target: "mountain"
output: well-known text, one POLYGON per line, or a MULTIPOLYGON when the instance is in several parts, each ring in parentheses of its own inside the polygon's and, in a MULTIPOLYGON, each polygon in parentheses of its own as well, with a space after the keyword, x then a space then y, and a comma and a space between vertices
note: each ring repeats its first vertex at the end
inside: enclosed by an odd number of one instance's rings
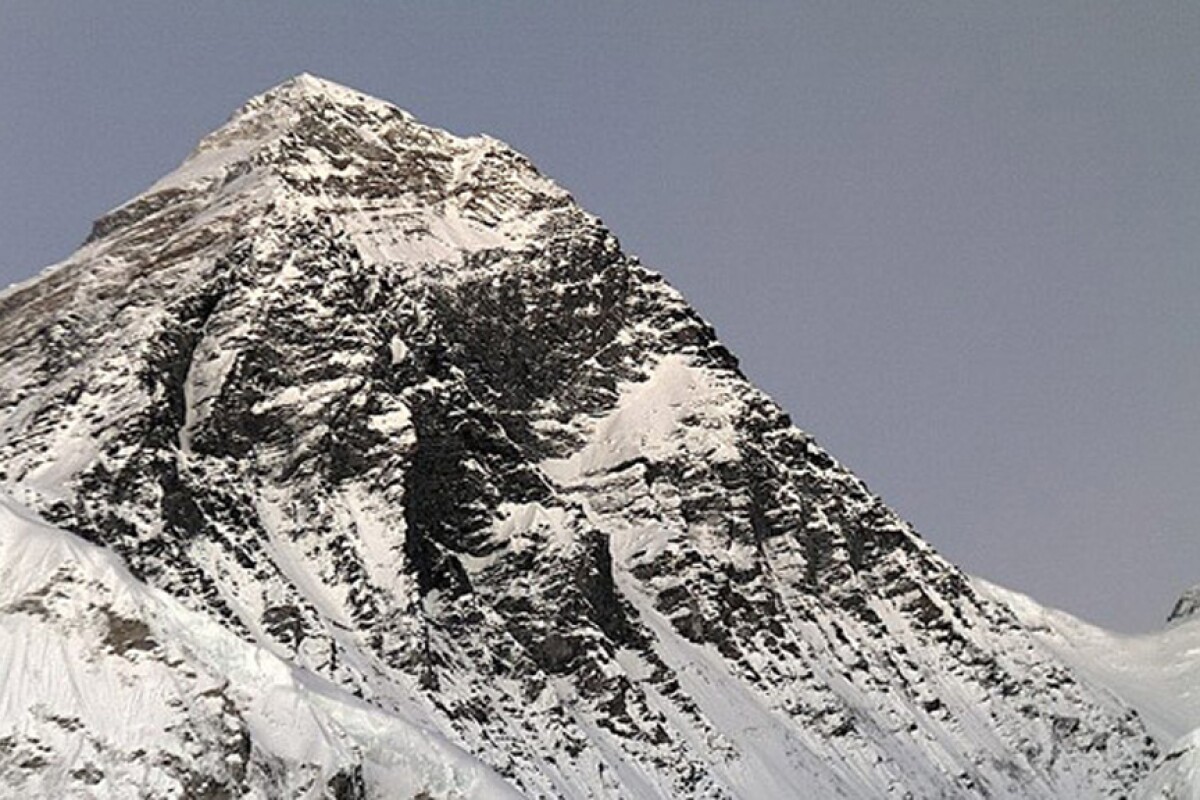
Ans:
POLYGON ((1189 589, 1182 594, 1174 606, 1168 618, 1168 623, 1190 619, 1200 611, 1200 584, 1189 589))
POLYGON ((689 797, 1127 797, 1155 765, 1167 734, 1063 645, 1030 624, 1028 609, 950 565, 747 379, 711 327, 659 276, 622 251, 614 235, 520 154, 490 137, 461 138, 421 124, 396 107, 308 75, 254 98, 168 176, 100 220, 74 256, 0 295, 0 562, 1 568, 0 784, 9 795, 69 797, 689 797))

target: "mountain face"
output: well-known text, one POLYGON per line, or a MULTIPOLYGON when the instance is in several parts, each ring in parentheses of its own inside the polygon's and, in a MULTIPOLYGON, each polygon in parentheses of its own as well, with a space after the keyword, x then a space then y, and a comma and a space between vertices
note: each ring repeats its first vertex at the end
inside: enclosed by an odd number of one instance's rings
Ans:
POLYGON ((1034 629, 1003 594, 980 586, 947 562, 740 373, 736 360, 674 289, 623 251, 612 234, 518 153, 488 137, 460 138, 421 124, 396 107, 304 75, 253 99, 169 176, 100 220, 75 256, 0 296, 0 620, 0 787, 18 796, 189 797, 863 797, 1128 797, 1167 743, 1119 693, 1034 629))

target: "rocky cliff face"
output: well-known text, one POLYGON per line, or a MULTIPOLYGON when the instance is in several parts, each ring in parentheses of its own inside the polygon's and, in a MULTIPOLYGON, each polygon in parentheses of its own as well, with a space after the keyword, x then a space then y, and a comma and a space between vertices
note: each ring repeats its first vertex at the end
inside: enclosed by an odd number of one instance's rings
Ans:
MULTIPOLYGON (((342 698, 425 734, 523 795, 553 797, 1097 797, 1126 795, 1158 755, 1136 712, 1091 684, 1023 627, 1007 605, 981 593, 745 379, 712 330, 662 278, 622 251, 614 236, 518 153, 490 138, 460 138, 420 124, 395 107, 305 75, 252 100, 169 177, 96 223, 91 239, 70 259, 0 296, 0 481, 14 502, 119 557, 136 580, 342 698)), ((272 795, 270 775, 308 774, 304 793, 404 797, 383 751, 351 735, 320 757, 278 749, 265 716, 237 745, 276 771, 189 765, 200 777, 164 768, 158 793, 182 795, 198 779, 216 796, 272 795)), ((88 780, 111 780, 121 753, 158 734, 79 729, 52 737, 15 719, 35 702, 6 683, 0 781, 85 794, 88 780), (61 769, 81 736, 98 743, 85 781, 61 769)), ((488 795, 486 780, 430 782, 432 796, 488 795)), ((228 692, 230 718, 248 715, 249 690, 228 692)), ((202 682, 172 684, 184 708, 205 690, 202 682)), ((112 796, 137 796, 137 780, 111 781, 112 796)))

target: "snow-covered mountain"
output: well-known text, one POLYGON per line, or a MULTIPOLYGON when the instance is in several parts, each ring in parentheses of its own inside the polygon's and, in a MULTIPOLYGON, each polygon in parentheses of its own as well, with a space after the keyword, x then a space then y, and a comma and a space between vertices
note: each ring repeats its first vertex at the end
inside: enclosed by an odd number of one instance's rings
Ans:
POLYGON ((976 578, 975 582, 980 591, 1013 609, 1021 623, 1052 653, 1089 684, 1108 690, 1138 712, 1150 733, 1167 749, 1154 775, 1139 786, 1139 796, 1159 800, 1200 800, 1200 618, 1180 616, 1179 609, 1195 595, 1194 589, 1183 594, 1167 621, 1173 623, 1161 631, 1139 635, 1118 635, 1086 623, 1064 612, 1043 607, 1028 597, 976 578))
POLYGON ((397 107, 305 75, 253 99, 166 178, 102 219, 74 256, 0 295, 0 638, 0 784, 9 795, 68 797, 680 797, 1127 797, 1154 767, 1178 720, 1096 666, 1106 645, 1038 621, 1045 610, 961 574, 746 380, 709 327, 662 278, 622 251, 613 235, 521 155, 489 137, 460 138, 419 123, 397 107))

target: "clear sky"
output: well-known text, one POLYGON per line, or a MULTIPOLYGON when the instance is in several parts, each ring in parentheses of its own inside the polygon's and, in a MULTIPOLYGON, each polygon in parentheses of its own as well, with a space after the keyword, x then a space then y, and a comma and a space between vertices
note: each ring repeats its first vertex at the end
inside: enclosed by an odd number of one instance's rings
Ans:
POLYGON ((492 3, 145 2, 0 0, 0 285, 26 277, 73 251, 95 217, 150 185, 248 97, 304 70, 394 101, 427 122, 463 134, 487 132, 520 149, 610 225, 628 248, 682 289, 742 359, 746 372, 948 556, 964 568, 1111 627, 1133 630, 1158 627, 1178 592, 1200 580, 1200 9, 1196 2, 812 2, 492 3))

